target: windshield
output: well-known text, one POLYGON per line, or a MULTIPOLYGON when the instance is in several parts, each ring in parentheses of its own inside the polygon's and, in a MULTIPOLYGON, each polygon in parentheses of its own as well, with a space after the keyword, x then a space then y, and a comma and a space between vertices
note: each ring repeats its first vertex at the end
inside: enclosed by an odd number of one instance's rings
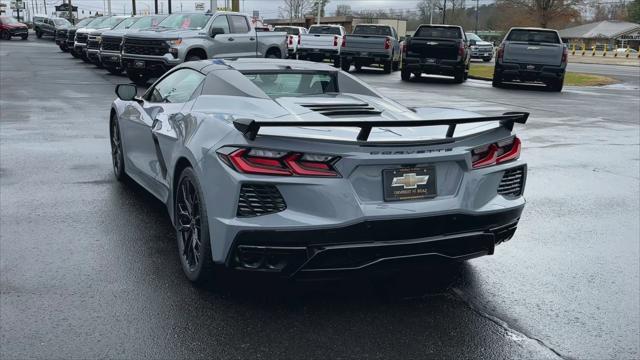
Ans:
POLYGON ((309 30, 309 34, 323 34, 340 35, 340 30, 338 27, 326 26, 312 26, 309 30))
POLYGON ((106 18, 104 17, 98 17, 94 19, 87 24, 86 23, 85 27, 90 28, 95 28, 95 27, 100 25, 101 23, 105 21, 106 18))
POLYGON ((353 34, 360 35, 375 35, 388 36, 392 36, 390 28, 386 26, 378 26, 362 25, 358 25, 353 32, 353 34))
POLYGON ((117 25, 112 29, 116 30, 123 29, 127 29, 131 27, 131 25, 138 21, 141 18, 136 18, 132 17, 124 20, 117 25))
POLYGON ((203 28, 211 17, 211 14, 175 14, 169 16, 162 21, 157 26, 178 29, 193 29, 198 30, 203 28))
POLYGON ((299 35, 300 33, 300 32, 299 28, 291 27, 276 27, 275 26, 274 31, 279 32, 285 32, 289 35, 299 35))
POLYGON ((327 93, 334 93, 338 91, 336 76, 329 73, 275 73, 245 73, 243 74, 264 92, 264 93, 273 98, 278 97, 290 97, 320 95, 327 93))
POLYGON ((125 18, 115 17, 110 17, 100 24, 100 27, 103 28, 112 28, 117 25, 121 23, 125 18))
POLYGON ((19 23, 15 18, 11 17, 1 17, 0 20, 1 23, 4 24, 15 24, 19 23))
POLYGON ((82 27, 94 20, 93 18, 86 18, 84 19, 83 19, 76 24, 77 27, 82 27))
POLYGON ((474 40, 480 42, 478 41, 483 41, 479 36, 473 33, 466 33, 468 40, 474 40))
POLYGON ((510 41, 532 42, 539 43, 550 43, 559 44, 560 40, 556 32, 551 31, 537 30, 516 29, 511 31, 508 36, 507 40, 510 41))
POLYGON ((131 26, 130 29, 138 29, 149 28, 157 26, 162 20, 166 18, 166 16, 148 16, 140 19, 131 26))
POLYGON ((461 39, 462 35, 459 28, 451 27, 420 27, 416 33, 415 37, 435 38, 450 39, 461 39))
POLYGON ((60 26, 71 25, 70 22, 65 19, 59 18, 61 19, 55 19, 53 20, 55 24, 55 25, 60 26))

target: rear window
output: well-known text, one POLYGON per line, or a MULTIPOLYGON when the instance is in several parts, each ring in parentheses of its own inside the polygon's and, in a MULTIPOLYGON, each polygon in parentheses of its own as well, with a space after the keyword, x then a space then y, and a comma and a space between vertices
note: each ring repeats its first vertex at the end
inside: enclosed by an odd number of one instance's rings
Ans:
POLYGON ((300 33, 300 32, 299 28, 291 27, 276 27, 275 26, 274 31, 281 32, 285 32, 289 35, 299 35, 300 33))
POLYGON ((375 35, 388 36, 392 36, 392 34, 390 28, 385 26, 367 26, 359 25, 354 29, 353 34, 360 35, 375 35))
POLYGON ((462 33, 459 28, 451 27, 420 27, 417 31, 414 36, 417 37, 433 38, 456 39, 462 39, 462 33))
POLYGON ((312 26, 309 30, 309 34, 324 34, 337 35, 341 35, 340 30, 338 27, 326 26, 312 26))
POLYGON ((302 96, 321 95, 327 93, 334 93, 338 91, 337 80, 335 74, 323 73, 293 73, 289 72, 285 73, 269 72, 265 73, 242 73, 266 94, 272 98, 279 97, 293 97, 302 96))
POLYGON ((523 29, 521 30, 512 30, 507 37, 507 41, 535 42, 538 43, 550 43, 559 44, 560 40, 556 32, 551 31, 537 30, 527 30, 523 29))

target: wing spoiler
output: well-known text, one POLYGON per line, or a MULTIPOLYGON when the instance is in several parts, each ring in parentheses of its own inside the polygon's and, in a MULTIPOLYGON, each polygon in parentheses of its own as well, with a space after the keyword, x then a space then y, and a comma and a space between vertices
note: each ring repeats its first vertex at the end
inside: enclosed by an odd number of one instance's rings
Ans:
POLYGON ((371 132, 372 128, 379 127, 411 127, 434 126, 449 126, 445 137, 449 138, 453 137, 457 125, 462 124, 499 121, 501 125, 511 131, 515 123, 525 124, 529 116, 529 112, 508 112, 498 116, 449 119, 419 120, 380 120, 372 121, 355 120, 305 121, 256 121, 252 119, 237 119, 233 121, 233 126, 249 140, 255 140, 261 127, 356 127, 361 129, 357 137, 358 141, 366 142, 371 132))

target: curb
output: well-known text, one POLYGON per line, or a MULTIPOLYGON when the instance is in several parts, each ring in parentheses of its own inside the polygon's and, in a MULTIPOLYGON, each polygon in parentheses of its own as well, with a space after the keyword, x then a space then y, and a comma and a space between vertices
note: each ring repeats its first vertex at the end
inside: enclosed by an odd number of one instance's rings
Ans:
POLYGON ((468 75, 469 80, 470 79, 486 81, 493 81, 493 79, 491 78, 482 77, 470 75, 468 75))

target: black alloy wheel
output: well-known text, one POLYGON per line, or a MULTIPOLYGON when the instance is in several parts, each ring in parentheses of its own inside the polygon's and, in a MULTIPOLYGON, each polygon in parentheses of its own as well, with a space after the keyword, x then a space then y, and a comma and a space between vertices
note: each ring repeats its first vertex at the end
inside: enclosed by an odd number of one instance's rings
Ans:
POLYGON ((202 198, 200 185, 192 168, 188 167, 182 171, 175 195, 175 220, 179 255, 184 273, 190 281, 200 285, 207 281, 213 268, 206 211, 202 198))
POLYGON ((142 87, 146 86, 148 82, 150 77, 146 73, 132 70, 127 70, 127 74, 130 80, 136 84, 137 85, 142 87))
POLYGON ((11 36, 9 32, 10 31, 4 30, 0 35, 0 37, 4 40, 11 40, 11 36))
POLYGON ((123 181, 126 177, 124 169, 124 159, 121 139, 118 122, 114 115, 111 121, 111 149, 113 168, 115 177, 119 181, 123 181))

